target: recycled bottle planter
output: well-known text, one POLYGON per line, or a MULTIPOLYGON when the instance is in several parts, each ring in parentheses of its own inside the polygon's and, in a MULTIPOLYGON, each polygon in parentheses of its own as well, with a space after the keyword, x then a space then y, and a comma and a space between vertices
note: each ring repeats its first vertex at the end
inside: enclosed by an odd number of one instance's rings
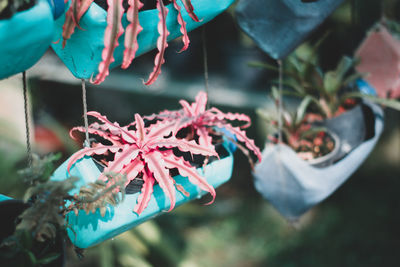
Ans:
MULTIPOLYGON (((22 201, 10 198, 0 194, 0 213, 3 217, 2 222, 2 228, 0 234, 0 244, 6 238, 14 233, 18 218, 30 205, 22 201)), ((45 248, 49 252, 46 254, 55 253, 61 254, 59 257, 50 263, 39 265, 44 267, 59 266, 65 266, 65 245, 64 241, 60 235, 57 235, 54 241, 50 241, 51 243, 36 242, 32 245, 32 251, 42 253, 45 248)), ((0 258, 1 266, 30 266, 29 261, 27 263, 27 256, 23 254, 25 252, 19 252, 15 255, 8 253, 6 246, 5 247, 0 248, 0 258), (12 257, 7 256, 9 255, 13 255, 12 257)), ((46 256, 42 254, 41 256, 46 256)))
MULTIPOLYGON (((77 217, 73 211, 67 215, 70 228, 68 228, 68 235, 74 245, 80 248, 86 248, 97 244, 115 236, 168 210, 170 202, 158 184, 154 186, 154 190, 147 208, 139 215, 133 212, 133 209, 136 204, 140 192, 132 194, 126 194, 124 201, 114 207, 108 206, 104 217, 101 216, 99 210, 94 213, 87 214, 82 210, 80 210, 77 217)), ((99 177, 101 172, 96 164, 91 157, 84 157, 72 166, 69 174, 67 170, 68 160, 61 165, 55 172, 52 177, 53 180, 62 180, 72 176, 80 178, 71 194, 78 193, 80 187, 88 183, 93 182, 99 177)), ((202 168, 197 169, 199 173, 206 178, 207 182, 215 188, 228 181, 231 177, 233 165, 233 156, 230 147, 230 142, 225 142, 223 145, 227 153, 226 157, 221 156, 221 159, 214 161, 202 168)), ((190 194, 187 196, 176 190, 176 206, 183 204, 195 198, 199 198, 206 193, 193 184, 186 178, 179 175, 174 177, 176 183, 181 185, 190 194)))
MULTIPOLYGON (((104 34, 107 23, 106 18, 107 12, 94 2, 80 20, 80 26, 85 30, 76 29, 74 33, 67 42, 64 49, 61 42, 53 43, 52 47, 56 53, 76 78, 87 79, 98 73, 98 66, 102 59, 101 55, 104 47, 104 34)), ((186 27, 188 32, 206 23, 229 7, 235 0, 192 0, 192 2, 195 12, 201 21, 197 22, 193 21, 185 10, 181 1, 177 1, 180 6, 183 19, 186 23, 186 27)), ((139 47, 136 53, 137 56, 156 48, 156 44, 159 34, 157 29, 159 20, 158 15, 159 10, 147 10, 139 12, 139 20, 143 29, 138 36, 138 41, 139 47)), ((169 11, 167 17, 167 27, 169 32, 168 41, 172 40, 182 35, 177 19, 177 13, 172 4, 166 6, 169 11)), ((114 54, 115 61, 111 64, 110 69, 115 67, 121 65, 123 56, 125 33, 119 39, 119 46, 115 49, 114 54)), ((62 39, 63 24, 65 20, 65 16, 61 16, 56 22, 56 28, 55 41, 62 39)), ((126 14, 124 14, 122 21, 124 29, 128 24, 126 18, 126 14)))
POLYGON ((356 56, 360 59, 360 63, 355 67, 359 73, 368 73, 365 78, 377 91, 379 97, 385 98, 387 97, 396 98, 400 98, 400 40, 396 39, 383 25, 379 25, 378 28, 370 32, 369 33, 356 52, 356 56))
POLYGON ((363 114, 370 116, 369 121, 373 126, 373 132, 371 137, 359 145, 343 158, 331 165, 320 168, 312 166, 307 162, 299 158, 291 148, 284 144, 267 146, 264 150, 261 164, 256 165, 253 175, 256 189, 285 217, 290 220, 295 220, 312 207, 325 199, 329 196, 354 173, 367 157, 374 147, 378 140, 383 130, 383 111, 379 106, 369 103, 364 103, 371 111, 363 114))
POLYGON ((14 14, 11 18, 0 20, 0 79, 6 78, 12 75, 22 72, 31 67, 38 61, 49 47, 53 38, 54 20, 58 16, 64 11, 64 4, 63 0, 38 0, 38 3, 31 8, 14 14))
POLYGON ((281 59, 285 57, 307 38, 307 36, 325 20, 344 0, 333 0, 317 1, 302 3, 306 1, 292 0, 283 0, 279 1, 273 0, 240 0, 236 8, 236 15, 238 23, 242 30, 252 38, 261 49, 275 59, 281 59))

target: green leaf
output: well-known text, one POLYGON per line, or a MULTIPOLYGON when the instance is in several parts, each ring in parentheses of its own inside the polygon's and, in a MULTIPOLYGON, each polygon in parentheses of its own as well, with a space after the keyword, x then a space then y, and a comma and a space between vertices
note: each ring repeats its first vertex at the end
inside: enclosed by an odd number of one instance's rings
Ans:
POLYGON ((325 92, 329 95, 333 95, 334 94, 338 91, 341 86, 341 82, 339 77, 338 77, 337 73, 333 71, 330 71, 325 74, 323 82, 324 84, 324 88, 325 92))
POLYGON ((295 119, 295 123, 296 125, 302 122, 306 113, 307 109, 312 102, 313 100, 311 96, 308 96, 304 98, 298 107, 296 113, 295 119))
POLYGON ((42 258, 37 261, 39 265, 40 264, 48 264, 54 261, 60 257, 62 255, 59 253, 54 253, 56 252, 52 253, 51 253, 42 258))
POLYGON ((362 98, 381 105, 400 111, 400 101, 393 99, 389 99, 381 98, 374 96, 368 95, 361 93, 356 92, 352 93, 348 93, 346 94, 342 97, 343 101, 343 103, 346 99, 351 98, 362 98))

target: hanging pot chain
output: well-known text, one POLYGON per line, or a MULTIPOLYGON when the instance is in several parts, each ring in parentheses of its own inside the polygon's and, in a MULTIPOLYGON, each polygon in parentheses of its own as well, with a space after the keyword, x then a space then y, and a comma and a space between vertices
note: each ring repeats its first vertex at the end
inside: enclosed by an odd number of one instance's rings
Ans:
MULTIPOLYGON (((202 38, 203 56, 204 75, 204 78, 205 88, 208 98, 208 99, 210 99, 209 92, 209 84, 208 65, 208 56, 207 52, 206 35, 206 28, 205 24, 202 28, 202 38)), ((209 109, 210 101, 210 100, 208 100, 207 103, 207 109, 209 109)))
POLYGON ((82 93, 83 111, 84 120, 85 132, 85 140, 83 144, 84 147, 90 147, 88 124, 87 110, 87 106, 86 91, 85 79, 81 79, 82 89, 82 93))
POLYGON ((278 91, 279 89, 278 104, 278 139, 280 145, 282 142, 282 138, 283 118, 283 109, 282 96, 283 76, 283 65, 281 60, 278 60, 279 70, 279 84, 278 91))
POLYGON ((26 76, 26 72, 24 71, 22 74, 23 89, 24 107, 25 119, 26 137, 27 155, 28 167, 31 168, 32 168, 32 153, 30 139, 30 134, 28 105, 28 93, 26 76))

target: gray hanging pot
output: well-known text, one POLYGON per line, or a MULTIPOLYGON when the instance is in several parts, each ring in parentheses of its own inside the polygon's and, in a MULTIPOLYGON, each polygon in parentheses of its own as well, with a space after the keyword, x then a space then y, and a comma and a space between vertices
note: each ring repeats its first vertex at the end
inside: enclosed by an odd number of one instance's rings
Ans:
POLYGON ((285 217, 290 220, 295 220, 312 207, 325 199, 329 196, 356 171, 368 156, 376 144, 382 132, 384 123, 383 118, 383 111, 379 106, 369 103, 364 103, 370 109, 370 112, 363 113, 367 116, 371 115, 370 122, 373 126, 373 135, 370 139, 366 140, 354 149, 342 159, 329 166, 321 167, 316 167, 301 159, 297 155, 291 148, 283 144, 267 146, 264 150, 261 164, 256 165, 253 175, 256 189, 285 217))
POLYGON ((280 59, 285 57, 307 38, 307 36, 325 20, 344 0, 322 0, 310 2, 311 1, 289 0, 240 0, 236 9, 236 15, 238 23, 244 32, 250 36, 261 49, 275 59, 280 59))

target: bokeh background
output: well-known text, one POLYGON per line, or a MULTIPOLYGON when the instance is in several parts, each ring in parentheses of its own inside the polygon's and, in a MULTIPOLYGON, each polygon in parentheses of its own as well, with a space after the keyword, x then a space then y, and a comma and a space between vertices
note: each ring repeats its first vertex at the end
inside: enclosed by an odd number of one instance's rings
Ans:
MULTIPOLYGON (((85 250, 83 259, 78 259, 70 245, 68 249, 67 266, 180 266, 184 267, 211 266, 399 266, 400 234, 400 128, 400 113, 386 109, 385 131, 372 154, 354 175, 328 199, 307 213, 297 223, 288 223, 255 191, 248 161, 242 154, 236 152, 234 172, 231 181, 217 189, 217 199, 213 205, 204 207, 205 199, 191 202, 95 247, 85 250)), ((192 100, 199 90, 204 90, 202 40, 202 28, 190 33, 191 46, 188 51, 178 54, 181 44, 178 40, 170 44, 160 78, 153 87, 143 87, 142 82, 152 70, 154 52, 137 58, 128 71, 115 69, 102 85, 95 86, 88 85, 88 108, 106 114, 112 120, 123 124, 133 120, 134 113, 149 114, 165 109, 177 109, 179 98, 192 100)), ((248 61, 273 61, 256 47, 239 29, 235 21, 234 6, 207 25, 205 29, 210 79, 209 102, 225 111, 244 112, 252 117, 253 124, 248 133, 261 148, 264 143, 263 124, 255 116, 255 108, 272 105, 268 97, 271 83, 277 78, 275 73, 249 67, 248 61)), ((51 50, 35 67, 28 71, 30 92, 32 135, 36 151, 43 154, 62 150, 64 160, 80 147, 68 137, 68 128, 83 124, 80 81, 74 78, 51 50)), ((334 66, 343 54, 352 55, 369 30, 384 14, 391 19, 400 19, 400 0, 348 0, 307 40, 313 43, 329 30, 329 36, 318 51, 321 65, 326 69, 334 66)), ((21 77, 17 76, 0 82, 0 192, 21 199, 24 189, 17 174, 18 169, 25 166, 25 134, 21 77)))

